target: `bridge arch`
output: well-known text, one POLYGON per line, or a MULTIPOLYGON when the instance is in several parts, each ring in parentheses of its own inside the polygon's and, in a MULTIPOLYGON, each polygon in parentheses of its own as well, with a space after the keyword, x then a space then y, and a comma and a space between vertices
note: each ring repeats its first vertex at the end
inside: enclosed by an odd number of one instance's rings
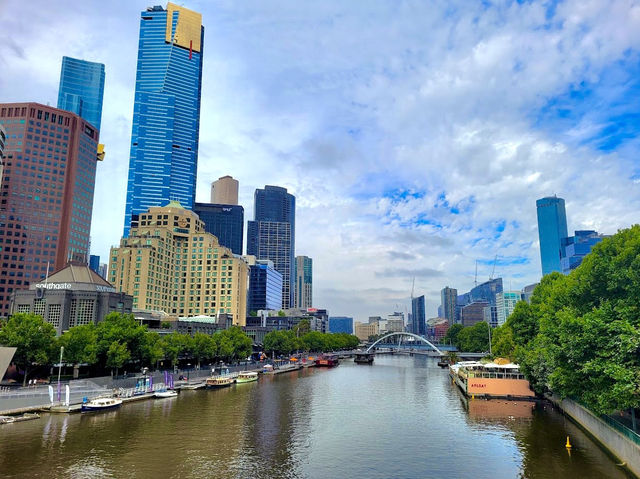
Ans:
POLYGON ((406 332, 392 332, 375 341, 366 351, 368 352, 377 345, 377 344, 386 339, 395 336, 409 336, 421 341, 425 343, 435 350, 436 352, 442 356, 444 355, 442 351, 429 341, 422 337, 418 335, 412 333, 406 332))

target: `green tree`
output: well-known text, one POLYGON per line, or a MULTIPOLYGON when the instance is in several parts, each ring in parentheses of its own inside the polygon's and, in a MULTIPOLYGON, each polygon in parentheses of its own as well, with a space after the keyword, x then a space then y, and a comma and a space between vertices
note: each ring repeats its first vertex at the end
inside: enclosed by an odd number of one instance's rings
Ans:
POLYGON ((236 326, 234 326, 218 333, 225 342, 228 342, 231 348, 230 353, 225 355, 229 361, 234 361, 247 358, 252 352, 253 341, 246 335, 242 329, 236 326))
POLYGON ((278 316, 281 317, 286 317, 286 313, 282 310, 281 310, 278 312, 278 316))
POLYGON ((295 332, 297 337, 301 337, 303 336, 311 330, 310 325, 310 321, 307 319, 303 319, 293 328, 295 332))
POLYGON ((165 358, 171 361, 172 366, 176 367, 179 356, 188 354, 191 352, 193 345, 193 341, 190 335, 173 332, 173 333, 160 337, 160 341, 165 358))
POLYGON ((141 364, 148 353, 147 347, 147 327, 139 324, 131 314, 124 314, 113 312, 105 317, 103 321, 99 322, 96 327, 97 337, 97 352, 99 361, 103 364, 106 364, 107 358, 107 353, 112 344, 116 342, 123 344, 129 351, 129 360, 139 361, 141 364))
POLYGON ((97 335, 95 325, 90 324, 73 327, 63 334, 58 341, 60 346, 64 346, 63 362, 72 363, 74 366, 74 377, 77 377, 78 368, 81 363, 94 364, 97 359, 97 335))
POLYGON ((457 346, 459 350, 467 352, 484 352, 489 350, 489 326, 485 321, 480 321, 472 326, 464 327, 459 333, 457 339, 457 346))
POLYGON ((330 344, 328 343, 327 339, 323 333, 316 331, 310 331, 304 335, 301 339, 303 347, 306 350, 316 352, 325 351, 329 349, 332 349, 330 344))
POLYGON ((142 359, 143 363, 151 367, 155 368, 160 360, 164 358, 164 353, 160 335, 156 332, 146 332, 142 346, 142 359))
POLYGON ((115 368, 115 376, 119 375, 118 374, 118 369, 122 367, 131 357, 130 352, 126 345, 117 341, 113 341, 109 346, 106 353, 106 366, 112 368, 112 374, 115 368))
POLYGON ((213 359, 216 354, 216 343, 211 335, 203 333, 195 333, 193 340, 193 350, 192 354, 197 363, 198 370, 200 367, 201 361, 207 359, 213 359))
POLYGON ((545 276, 533 293, 530 307, 514 322, 510 316, 506 324, 512 328, 517 357, 523 371, 536 391, 543 392, 548 389, 561 397, 571 397, 598 413, 608 413, 623 409, 640 407, 640 225, 636 225, 598 243, 584 259, 581 265, 567 276, 553 274, 545 276))
POLYGON ((458 340, 458 336, 460 332, 463 328, 462 324, 457 323, 450 326, 442 342, 453 345, 457 347, 458 340))
POLYGON ((29 374, 32 370, 33 364, 44 365, 48 364, 55 355, 56 337, 56 330, 52 325, 44 321, 41 316, 25 313, 19 313, 12 316, 0 329, 0 344, 17 348, 14 358, 15 363, 24 371, 23 385, 25 385, 29 374))
POLYGON ((501 326, 493 329, 491 341, 492 345, 492 352, 493 356, 514 359, 515 348, 515 344, 513 340, 513 333, 511 329, 506 323, 501 326))

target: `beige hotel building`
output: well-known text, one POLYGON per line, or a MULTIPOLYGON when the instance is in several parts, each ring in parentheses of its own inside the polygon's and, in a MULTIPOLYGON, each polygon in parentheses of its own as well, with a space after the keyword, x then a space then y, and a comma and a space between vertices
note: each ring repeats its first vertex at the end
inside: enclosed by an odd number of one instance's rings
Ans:
POLYGON ((173 201, 163 207, 152 207, 132 222, 129 236, 121 239, 120 246, 111 248, 109 271, 109 279, 117 291, 133 295, 133 307, 138 309, 162 311, 175 316, 188 317, 202 315, 213 316, 219 313, 232 314, 234 325, 244 326, 246 322, 248 267, 244 260, 234 256, 230 249, 221 246, 215 236, 205 231, 204 225, 196 213, 185 209, 177 202, 173 201))

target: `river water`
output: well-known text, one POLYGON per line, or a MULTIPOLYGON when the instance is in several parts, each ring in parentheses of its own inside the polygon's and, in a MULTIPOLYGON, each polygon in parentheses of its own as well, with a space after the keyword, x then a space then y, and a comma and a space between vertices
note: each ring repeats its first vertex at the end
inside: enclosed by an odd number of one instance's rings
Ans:
POLYGON ((433 358, 418 357, 377 356, 373 366, 356 365, 348 359, 335 369, 313 369, 262 378, 257 382, 237 385, 221 390, 183 391, 178 398, 126 404, 118 410, 102 413, 66 415, 43 414, 40 420, 0 426, 0 477, 143 478, 426 478, 628 478, 612 460, 572 423, 548 405, 523 402, 465 400, 433 358), (565 448, 566 436, 570 436, 573 448, 569 454, 565 448))

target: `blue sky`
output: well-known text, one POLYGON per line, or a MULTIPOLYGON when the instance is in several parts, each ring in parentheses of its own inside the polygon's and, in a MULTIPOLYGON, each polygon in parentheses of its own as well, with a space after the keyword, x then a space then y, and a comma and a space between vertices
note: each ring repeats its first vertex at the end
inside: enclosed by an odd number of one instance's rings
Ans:
MULTIPOLYGON (((534 200, 553 193, 566 198, 569 229, 595 229, 608 234, 637 222, 640 209, 639 100, 640 5, 638 1, 526 1, 308 0, 187 2, 184 6, 202 12, 205 26, 204 62, 197 200, 208 201, 209 182, 229 173, 240 181, 240 200, 251 219, 253 190, 268 183, 287 187, 297 198, 297 252, 314 258, 314 303, 336 315, 352 315, 361 320, 407 307, 414 276, 416 293, 426 295, 428 315, 435 315, 441 288, 447 285, 466 292, 473 284, 477 260, 479 281, 490 275, 497 254, 496 274, 518 289, 539 279, 540 265, 534 200)), ((0 70, 0 97, 5 101, 56 102, 61 57, 65 55, 106 63, 106 79, 102 137, 107 149, 107 160, 99 165, 92 228, 92 251, 103 256, 119 241, 124 208, 140 11, 152 3, 137 1, 76 3, 73 9, 52 9, 42 1, 6 0, 0 4, 0 70)))

